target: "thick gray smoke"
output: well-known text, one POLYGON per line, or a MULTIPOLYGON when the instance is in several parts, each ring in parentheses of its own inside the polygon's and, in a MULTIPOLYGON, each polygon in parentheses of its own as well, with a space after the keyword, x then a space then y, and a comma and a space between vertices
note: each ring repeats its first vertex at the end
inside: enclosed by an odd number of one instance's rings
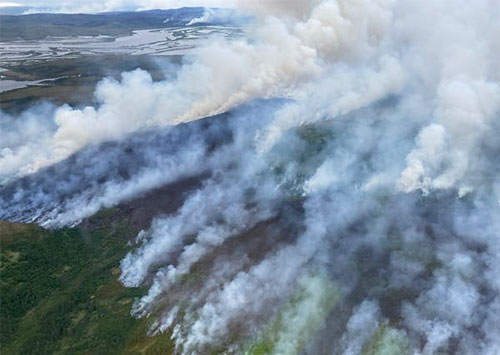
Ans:
POLYGON ((241 1, 243 9, 255 11, 256 21, 246 31, 248 38, 229 42, 216 41, 199 50, 196 57, 182 67, 174 80, 154 84, 142 70, 124 74, 121 82, 105 81, 97 88, 98 108, 50 108, 46 123, 33 111, 18 119, 2 116, 3 131, 0 173, 6 184, 1 191, 1 218, 35 222, 54 227, 73 224, 99 210, 187 176, 203 176, 200 187, 190 193, 175 214, 156 216, 149 229, 140 232, 130 253, 122 261, 121 281, 127 286, 148 286, 148 292, 134 303, 132 315, 155 317, 150 335, 171 331, 179 354, 218 352, 258 354, 500 354, 500 121, 500 43, 500 5, 499 1, 425 0, 318 0, 314 1, 241 1), (230 114, 175 126, 170 125, 229 110, 230 114), (54 181, 62 181, 56 189, 43 188, 54 181), (251 100, 279 96, 290 100, 251 100))
MULTIPOLYGON (((222 145, 225 140, 231 139, 230 130, 222 125, 223 117, 214 117, 209 120, 178 126, 173 129, 167 127, 161 130, 147 130, 120 141, 113 141, 89 146, 61 162, 42 169, 37 173, 23 177, 5 186, 0 197, 0 218, 18 222, 35 222, 47 227, 58 227, 75 224, 97 212, 102 208, 110 207, 151 190, 185 177, 201 175, 208 172, 209 165, 207 161, 209 149, 222 145)), ((31 119, 31 112, 16 120, 12 119, 15 123, 31 119)), ((11 118, 6 118, 5 122, 10 123, 11 118)), ((41 126, 40 134, 45 127, 41 126)))

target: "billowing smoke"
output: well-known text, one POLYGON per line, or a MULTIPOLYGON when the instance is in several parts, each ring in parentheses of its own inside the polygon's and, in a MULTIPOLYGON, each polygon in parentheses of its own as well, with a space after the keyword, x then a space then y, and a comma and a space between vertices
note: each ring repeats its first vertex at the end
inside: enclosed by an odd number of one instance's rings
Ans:
POLYGON ((233 24, 240 25, 246 23, 252 19, 247 15, 246 15, 235 9, 219 8, 205 8, 202 16, 194 18, 186 24, 188 26, 204 24, 233 24))
POLYGON ((25 176, 5 186, 0 197, 0 218, 20 222, 35 222, 47 227, 58 227, 75 224, 97 212, 102 208, 110 207, 151 190, 189 176, 201 176, 208 173, 208 151, 231 139, 230 130, 222 125, 224 117, 212 117, 208 122, 194 122, 188 125, 181 125, 171 129, 167 127, 161 130, 146 130, 121 141, 111 141, 94 145, 90 145, 63 161, 40 170, 35 174, 25 176))
POLYGON ((150 226, 139 233, 129 254, 122 260, 120 280, 128 287, 147 286, 149 291, 134 303, 132 315, 156 319, 149 333, 172 332, 178 354, 219 352, 258 354, 500 354, 500 131, 500 43, 500 2, 488 0, 468 1, 317 0, 313 1, 241 1, 242 9, 254 11, 256 18, 246 30, 246 38, 227 42, 217 40, 198 50, 171 81, 154 83, 145 71, 124 73, 122 82, 106 80, 97 87, 98 108, 46 108, 45 122, 38 111, 25 112, 20 118, 4 117, 0 173, 6 184, 0 195, 1 218, 37 222, 52 227, 73 224, 101 209, 133 198, 145 192, 190 176, 199 176, 200 182, 174 213, 156 216, 150 226), (228 114, 190 122, 194 119, 230 110, 228 114), (44 188, 54 181, 62 181, 57 189, 44 188), (276 101, 255 98, 287 97, 276 101))

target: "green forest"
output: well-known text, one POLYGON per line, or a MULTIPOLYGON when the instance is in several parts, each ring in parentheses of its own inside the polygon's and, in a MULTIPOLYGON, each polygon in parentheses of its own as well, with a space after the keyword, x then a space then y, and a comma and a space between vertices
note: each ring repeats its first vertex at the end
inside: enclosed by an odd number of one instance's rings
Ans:
POLYGON ((142 295, 146 291, 136 288, 125 288, 119 282, 119 262, 126 252, 126 244, 130 234, 127 219, 108 224, 108 210, 96 215, 87 226, 50 231, 33 225, 0 222, 1 252, 0 277, 1 295, 1 351, 2 355, 15 354, 164 354, 174 347, 169 333, 154 337, 146 336, 151 319, 135 319, 130 314, 130 308, 135 297, 142 295))

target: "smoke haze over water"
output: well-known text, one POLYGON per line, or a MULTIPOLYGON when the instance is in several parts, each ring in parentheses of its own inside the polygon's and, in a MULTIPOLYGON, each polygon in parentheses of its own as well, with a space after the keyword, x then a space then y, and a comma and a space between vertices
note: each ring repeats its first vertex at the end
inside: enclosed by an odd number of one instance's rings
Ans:
POLYGON ((103 80, 97 88, 98 108, 40 107, 13 118, 3 114, 0 123, 4 134, 0 140, 0 219, 32 221, 52 228, 75 224, 104 207, 109 207, 185 177, 202 175, 200 187, 189 193, 177 213, 156 216, 149 229, 139 233, 132 250, 121 262, 121 282, 128 287, 147 286, 148 292, 132 306, 132 315, 156 317, 150 334, 172 330, 179 354, 205 353, 223 347, 228 353, 325 354, 500 354, 500 88, 500 2, 489 0, 467 1, 320 0, 314 1, 240 1, 241 8, 256 15, 246 30, 246 38, 226 42, 216 39, 203 47, 179 69, 176 79, 155 83, 145 71, 124 72, 122 81, 103 80), (227 115, 192 120, 229 111, 227 115))

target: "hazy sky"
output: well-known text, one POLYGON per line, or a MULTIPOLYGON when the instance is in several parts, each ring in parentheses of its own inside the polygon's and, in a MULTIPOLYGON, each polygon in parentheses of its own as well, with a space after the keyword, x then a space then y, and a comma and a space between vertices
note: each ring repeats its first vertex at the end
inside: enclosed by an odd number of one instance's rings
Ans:
POLYGON ((186 6, 227 7, 233 7, 235 0, 90 0, 86 1, 76 0, 21 0, 19 1, 12 1, 4 2, 0 1, 0 7, 11 6, 25 6, 37 9, 50 9, 54 11, 75 12, 93 12, 104 11, 127 10, 161 9, 172 8, 176 8, 186 6))

